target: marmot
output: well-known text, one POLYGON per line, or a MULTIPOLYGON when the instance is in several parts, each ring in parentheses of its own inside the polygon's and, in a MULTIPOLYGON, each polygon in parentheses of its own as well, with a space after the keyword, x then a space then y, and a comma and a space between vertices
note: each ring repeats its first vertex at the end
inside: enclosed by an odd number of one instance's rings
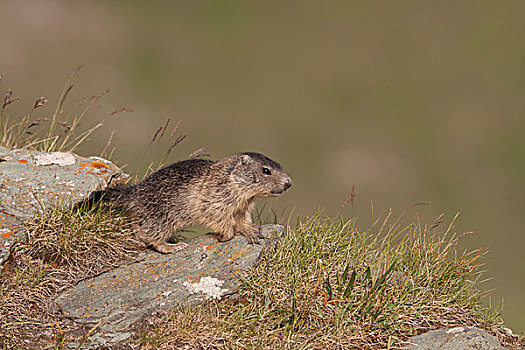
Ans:
POLYGON ((167 241, 172 235, 173 231, 189 226, 200 225, 210 228, 220 242, 230 240, 237 234, 245 236, 249 243, 258 243, 259 226, 252 224, 250 212, 254 205, 254 199, 260 197, 277 196, 286 191, 292 184, 291 178, 286 174, 280 164, 259 153, 246 152, 215 161, 200 159, 189 159, 172 164, 153 173, 137 184, 116 186, 92 193, 83 203, 90 205, 100 202, 108 202, 124 207, 133 220, 135 233, 145 244, 162 253, 170 253, 185 246, 180 243, 174 244, 167 241))

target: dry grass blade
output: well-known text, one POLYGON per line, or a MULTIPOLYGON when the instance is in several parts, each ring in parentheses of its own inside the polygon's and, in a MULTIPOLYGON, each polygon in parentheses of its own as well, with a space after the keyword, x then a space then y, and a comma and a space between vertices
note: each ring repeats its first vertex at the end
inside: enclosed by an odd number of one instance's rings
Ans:
POLYGON ((82 347, 82 346, 85 342, 93 333, 102 323, 104 319, 105 318, 101 318, 98 323, 91 328, 88 332, 82 339, 77 348, 77 350, 81 349, 82 347))
POLYGON ((116 110, 110 113, 109 116, 112 116, 117 114, 124 113, 134 112, 134 110, 126 107, 123 107, 123 108, 116 110))
POLYGON ((155 133, 153 137, 148 146, 148 149, 155 141, 156 139, 159 143, 163 137, 168 126, 170 122, 170 118, 167 118, 165 125, 160 127, 159 128, 155 133), (158 139, 159 140, 157 140, 157 136, 159 136, 158 139))
POLYGON ((179 128, 182 123, 182 121, 178 121, 177 123, 170 134, 171 139, 175 134, 179 128))
POLYGON ((208 157, 212 156, 211 155, 207 153, 204 153, 207 151, 208 147, 202 147, 192 152, 189 156, 189 158, 208 157))
POLYGON ((81 64, 75 68, 70 75, 69 80, 69 81, 73 81, 72 80, 80 71, 84 66, 85 65, 81 64))
POLYGON ((40 96, 42 97, 37 98, 33 107, 33 111, 34 110, 44 105, 50 101, 44 96, 40 96))
POLYGON ((49 121, 49 118, 38 118, 30 123, 25 129, 26 129, 26 131, 33 127, 33 126, 37 126, 41 124, 41 122, 49 121))
POLYGON ((186 138, 186 135, 179 135, 170 145, 166 153, 166 158, 169 155, 173 148, 177 146, 180 143, 186 138))
POLYGON ((342 209, 349 203, 351 203, 351 206, 354 207, 354 205, 355 199, 357 195, 355 185, 352 185, 350 196, 345 200, 341 206, 341 210, 342 209))
POLYGON ((6 110, 4 109, 10 104, 20 100, 20 98, 18 97, 11 97, 13 93, 13 91, 9 89, 8 89, 6 94, 4 100, 2 107, 2 110, 6 110))
POLYGON ((111 87, 108 87, 107 89, 98 94, 93 96, 92 99, 93 100, 95 101, 98 100, 111 92, 111 87))
POLYGON ((162 129, 161 133, 159 137, 159 142, 163 137, 165 132, 170 122, 170 118, 167 118, 166 122, 163 128, 162 129))
POLYGON ((162 131, 163 127, 161 126, 155 133, 151 141, 150 140, 150 145, 149 143, 148 147, 154 142, 161 131, 162 131))
POLYGON ((417 206, 421 206, 428 205, 432 203, 431 201, 424 201, 420 202, 417 202, 410 205, 409 208, 413 208, 417 206))
POLYGON ((101 157, 104 157, 111 158, 111 156, 115 148, 114 147, 108 156, 106 153, 110 146, 112 142, 114 136, 116 132, 116 130, 113 130, 111 133, 105 146, 101 153, 101 157))

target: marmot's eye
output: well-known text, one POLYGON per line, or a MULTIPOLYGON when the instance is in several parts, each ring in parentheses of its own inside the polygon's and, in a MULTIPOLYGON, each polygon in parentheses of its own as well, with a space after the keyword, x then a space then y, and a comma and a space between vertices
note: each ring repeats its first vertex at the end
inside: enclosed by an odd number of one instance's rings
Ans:
POLYGON ((271 170, 269 168, 265 167, 263 167, 262 170, 263 174, 267 175, 271 175, 271 170))

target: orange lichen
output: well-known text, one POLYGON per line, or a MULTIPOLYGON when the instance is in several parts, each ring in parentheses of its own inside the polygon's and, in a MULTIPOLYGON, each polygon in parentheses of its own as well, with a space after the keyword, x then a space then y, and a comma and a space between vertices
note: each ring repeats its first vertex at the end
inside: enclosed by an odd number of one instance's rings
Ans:
POLYGON ((22 159, 18 160, 19 163, 28 163, 28 160, 22 159))
POLYGON ((111 168, 107 165, 101 162, 94 161, 92 162, 91 162, 90 166, 94 168, 104 168, 108 169, 111 168))
POLYGON ((14 232, 15 231, 8 231, 8 232, 0 234, 1 237, 5 238, 9 238, 14 232))

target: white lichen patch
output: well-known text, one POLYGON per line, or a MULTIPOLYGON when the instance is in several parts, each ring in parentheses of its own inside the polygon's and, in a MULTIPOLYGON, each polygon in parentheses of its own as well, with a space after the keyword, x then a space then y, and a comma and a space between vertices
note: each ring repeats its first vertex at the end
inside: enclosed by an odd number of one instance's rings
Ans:
POLYGON ((162 292, 161 294, 163 297, 167 297, 173 292, 171 291, 164 291, 166 292, 162 292))
POLYGON ((103 158, 95 156, 92 156, 88 158, 90 158, 90 159, 111 165, 111 164, 112 163, 107 160, 103 158))
POLYGON ((201 278, 199 282, 195 283, 192 283, 188 281, 184 282, 183 284, 187 289, 190 294, 196 294, 201 293, 205 295, 206 299, 215 299, 219 300, 224 294, 228 292, 228 289, 221 288, 225 281, 224 281, 208 276, 201 278))
POLYGON ((75 164, 76 160, 75 156, 73 154, 65 152, 53 152, 49 153, 42 153, 33 155, 34 163, 38 166, 53 165, 57 165, 62 166, 71 165, 75 164))
POLYGON ((454 327, 456 328, 452 328, 446 331, 447 334, 454 334, 464 332, 469 329, 465 329, 465 327, 454 327))

